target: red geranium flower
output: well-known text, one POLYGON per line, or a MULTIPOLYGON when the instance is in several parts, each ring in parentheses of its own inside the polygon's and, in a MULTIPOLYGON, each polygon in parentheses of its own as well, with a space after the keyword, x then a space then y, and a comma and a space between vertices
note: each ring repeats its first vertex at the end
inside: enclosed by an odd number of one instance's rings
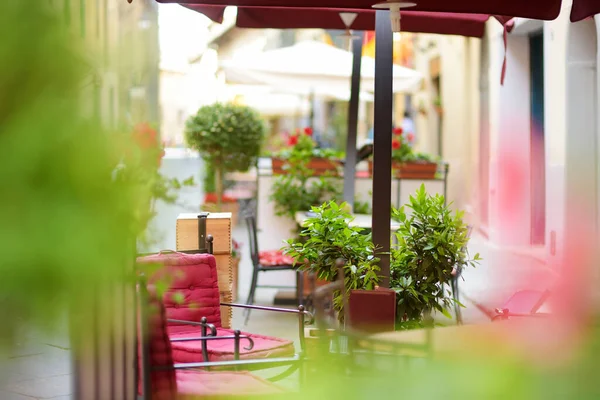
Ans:
POLYGON ((291 146, 295 146, 298 142, 298 136, 296 135, 292 135, 294 136, 290 136, 288 140, 288 145, 291 146))
MULTIPOLYGON (((218 197, 216 193, 206 193, 204 199, 204 203, 218 203, 218 197)), ((223 195, 222 199, 221 199, 223 203, 233 203, 237 201, 237 200, 233 198, 226 195, 223 195)))
POLYGON ((399 127, 395 128, 393 130, 394 135, 398 135, 398 136, 403 134, 403 128, 399 127))
POLYGON ((408 141, 411 142, 414 140, 414 134, 410 133, 407 136, 408 141))
POLYGON ((313 129, 311 127, 308 127, 304 128, 304 133, 309 136, 312 136, 313 134, 313 129))
POLYGON ((395 150, 399 149, 401 146, 401 142, 397 139, 393 139, 392 142, 392 148, 395 150))

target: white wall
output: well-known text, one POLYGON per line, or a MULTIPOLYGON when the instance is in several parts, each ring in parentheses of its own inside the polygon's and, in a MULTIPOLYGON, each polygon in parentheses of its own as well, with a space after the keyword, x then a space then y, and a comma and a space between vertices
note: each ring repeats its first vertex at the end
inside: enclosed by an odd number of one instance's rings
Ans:
MULTIPOLYGON (((419 34, 416 39, 415 68, 426 76, 430 76, 430 63, 434 58, 440 57, 440 95, 443 107, 442 130, 442 147, 443 159, 450 164, 447 196, 449 201, 453 202, 455 208, 472 212, 477 201, 476 191, 477 179, 479 117, 479 56, 481 44, 479 39, 466 38, 458 36, 448 36, 419 34)), ((413 101, 415 110, 424 104, 427 115, 417 114, 416 123, 419 134, 417 146, 417 150, 432 154, 438 154, 438 127, 440 120, 433 106, 436 94, 431 80, 426 78, 425 89, 416 95, 413 101)))
POLYGON ((184 140, 183 134, 185 126, 185 122, 188 117, 187 106, 191 101, 194 92, 186 89, 187 77, 186 73, 175 71, 160 70, 160 88, 161 126, 161 139, 171 146, 183 144, 184 140))
POLYGON ((587 219, 600 220, 598 209, 600 169, 598 135, 599 118, 597 95, 600 82, 593 67, 598 58, 596 37, 600 29, 591 20, 574 24, 569 21, 570 5, 566 1, 558 19, 550 22, 533 21, 518 19, 516 28, 509 36, 507 55, 507 71, 505 85, 501 86, 499 81, 504 51, 501 29, 495 20, 488 22, 487 39, 490 49, 489 67, 490 97, 489 107, 490 119, 490 239, 500 245, 529 246, 531 212, 530 207, 530 110, 528 34, 541 26, 544 34, 546 191, 546 244, 544 250, 551 260, 561 258, 568 226, 576 221, 574 215, 585 215, 587 219), (505 179, 509 171, 522 178, 521 185, 515 187, 515 179, 505 179), (567 201, 569 191, 578 190, 576 196, 567 201))

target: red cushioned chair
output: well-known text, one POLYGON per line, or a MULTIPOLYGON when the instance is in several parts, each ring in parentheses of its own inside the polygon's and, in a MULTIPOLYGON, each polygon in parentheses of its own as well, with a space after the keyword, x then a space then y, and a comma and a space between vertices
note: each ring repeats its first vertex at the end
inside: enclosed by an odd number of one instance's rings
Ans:
MULTIPOLYGON (((174 363, 171 343, 167 331, 167 321, 164 307, 154 294, 149 295, 143 280, 138 287, 139 302, 138 337, 138 392, 144 400, 167 400, 201 398, 217 398, 242 396, 248 399, 259 395, 261 399, 272 397, 279 397, 284 391, 274 384, 245 372, 219 372, 201 371, 198 369, 214 366, 226 366, 242 368, 251 363, 262 363, 266 361, 235 361, 211 363, 211 362, 179 364, 174 363)), ((236 354, 239 354, 239 346, 240 332, 236 330, 236 354)), ((205 337, 203 341, 208 341, 209 337, 205 337)), ((219 341, 214 336, 212 341, 219 341)))
MULTIPOLYGON (((256 288, 293 288, 289 286, 258 285, 258 277, 259 273, 264 272, 292 270, 296 272, 296 284, 295 288, 299 307, 303 302, 303 274, 294 265, 292 258, 283 254, 281 250, 260 251, 258 246, 256 217, 252 215, 246 215, 246 220, 249 238, 251 258, 253 265, 253 272, 249 294, 246 304, 253 305, 255 301, 256 288)), ((247 324, 250 314, 250 308, 245 311, 245 323, 247 324)))
MULTIPOLYGON (((241 305, 228 303, 220 303, 215 256, 211 254, 189 254, 170 252, 141 257, 137 260, 140 265, 164 265, 150 277, 150 282, 159 285, 163 285, 166 290, 162 296, 168 319, 168 334, 172 343, 173 359, 179 363, 194 363, 210 361, 219 361, 267 359, 283 359, 293 361, 291 368, 280 376, 273 378, 275 380, 288 375, 299 367, 304 349, 304 324, 305 315, 311 315, 300 306, 298 310, 241 305), (246 307, 277 312, 297 314, 299 327, 301 352, 296 355, 292 341, 261 335, 242 332, 238 339, 234 330, 221 328, 220 305, 246 308, 246 307), (205 337, 215 337, 221 340, 197 340, 205 337), (243 347, 236 350, 241 340, 243 347)), ((268 368, 271 364, 258 364, 251 368, 268 368)))

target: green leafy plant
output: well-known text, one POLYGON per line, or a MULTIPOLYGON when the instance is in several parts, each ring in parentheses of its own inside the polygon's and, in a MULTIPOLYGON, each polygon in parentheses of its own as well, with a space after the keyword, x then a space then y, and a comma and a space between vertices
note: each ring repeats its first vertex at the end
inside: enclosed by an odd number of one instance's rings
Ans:
POLYGON ((249 107, 240 105, 216 103, 212 105, 201 107, 196 114, 187 120, 185 134, 188 145, 200 152, 205 162, 215 169, 215 189, 217 196, 217 205, 221 206, 224 190, 224 177, 226 172, 245 171, 255 164, 256 160, 260 153, 266 129, 264 122, 255 110, 249 107))
POLYGON ((287 216, 294 220, 296 212, 309 210, 314 206, 333 199, 341 198, 341 189, 338 182, 326 177, 311 178, 309 174, 302 172, 305 169, 300 165, 295 165, 289 170, 287 174, 278 176, 273 184, 270 199, 275 202, 275 214, 281 216, 287 216))
MULTIPOLYGON (((375 255, 375 250, 370 233, 366 233, 362 228, 349 226, 349 223, 352 219, 346 203, 338 205, 334 200, 317 207, 311 207, 316 216, 306 219, 301 235, 303 240, 288 240, 284 252, 293 258, 300 269, 315 273, 319 279, 330 281, 336 280, 338 273, 336 261, 341 258, 346 261, 344 268, 346 291, 356 289, 373 290, 379 281, 379 260, 375 255)), ((343 301, 341 293, 337 291, 334 295, 334 307, 339 312, 340 318, 343 318, 343 301)))
POLYGON ((476 266, 480 260, 479 253, 470 260, 467 248, 468 239, 468 230, 463 218, 463 211, 452 212, 441 195, 430 196, 422 184, 415 195, 410 197, 410 205, 411 213, 406 213, 404 207, 393 211, 393 218, 400 222, 400 227, 396 233, 397 244, 392 248, 391 259, 391 273, 390 286, 397 292, 397 321, 401 329, 405 329, 422 326, 424 314, 436 310, 450 318, 449 309, 455 301, 446 285, 450 282, 458 266, 476 266))

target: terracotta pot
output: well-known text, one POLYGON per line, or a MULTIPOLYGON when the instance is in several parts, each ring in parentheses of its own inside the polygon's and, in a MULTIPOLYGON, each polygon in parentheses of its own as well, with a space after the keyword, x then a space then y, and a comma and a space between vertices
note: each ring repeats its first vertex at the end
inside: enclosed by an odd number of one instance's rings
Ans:
MULTIPOLYGON (((400 163, 393 160, 392 165, 394 173, 394 177, 402 179, 424 179, 422 180, 434 179, 437 172, 437 163, 426 162, 422 162, 400 163)), ((372 177, 373 171, 373 163, 370 159, 368 165, 369 169, 369 173, 372 177)))
POLYGON ((438 105, 435 105, 434 107, 436 111, 439 114, 437 115, 443 116, 443 107, 438 105))
MULTIPOLYGON (((316 157, 311 159, 308 164, 308 168, 314 171, 313 175, 316 176, 328 175, 331 176, 339 176, 339 172, 338 170, 341 165, 340 161, 335 161, 320 157, 316 157)), ((284 166, 287 164, 287 160, 278 158, 272 158, 272 170, 274 175, 280 175, 285 173, 284 166)))
POLYGON ((213 213, 223 212, 232 214, 231 221, 231 225, 232 227, 236 226, 238 218, 239 210, 239 205, 236 200, 236 202, 225 202, 221 204, 220 208, 217 203, 205 203, 201 206, 201 210, 213 213))
POLYGON ((231 263, 232 269, 232 297, 233 297, 232 301, 234 302, 237 300, 238 296, 238 283, 239 269, 239 265, 241 258, 239 257, 235 257, 237 258, 232 257, 231 263))

